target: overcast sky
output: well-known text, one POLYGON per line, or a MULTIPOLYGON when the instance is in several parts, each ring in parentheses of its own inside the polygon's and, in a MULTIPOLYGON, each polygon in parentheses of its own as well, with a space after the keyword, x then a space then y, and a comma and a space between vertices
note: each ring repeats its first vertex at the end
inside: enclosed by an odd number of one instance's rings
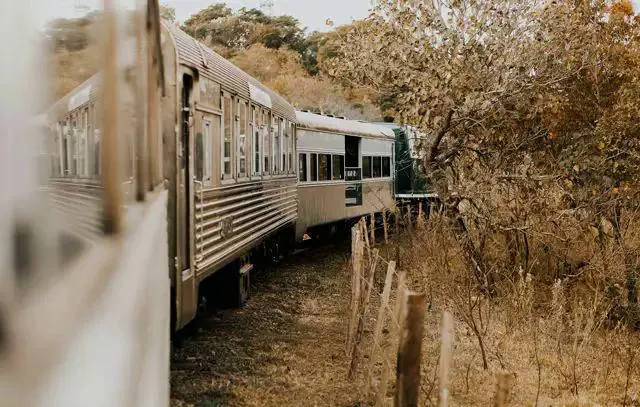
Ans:
MULTIPOLYGON (((370 5, 370 0, 273 0, 275 4, 274 11, 276 15, 285 14, 294 16, 301 21, 302 26, 307 27, 308 31, 319 30, 326 31, 328 28, 324 22, 329 18, 337 25, 349 23, 353 19, 360 19, 367 16, 370 5)), ((42 24, 46 21, 58 17, 74 17, 84 14, 83 6, 87 9, 96 9, 102 4, 102 0, 48 0, 36 11, 39 15, 35 16, 42 24)), ((183 21, 193 14, 210 5, 218 2, 214 0, 161 0, 161 2, 175 7, 178 20, 183 21)), ((233 8, 245 7, 250 8, 259 7, 261 0, 229 0, 224 2, 233 8)), ((640 11, 640 0, 632 0, 636 11, 640 11)), ((122 4, 132 3, 136 0, 116 0, 122 4)), ((22 0, 7 0, 11 1, 24 1, 22 0)))
MULTIPOLYGON (((303 27, 307 27, 308 31, 319 30, 325 31, 329 28, 325 24, 326 19, 331 19, 337 25, 349 23, 353 19, 361 19, 367 16, 370 5, 370 0, 273 0, 275 5, 273 11, 275 15, 288 14, 299 19, 303 27)), ((103 1, 99 0, 47 0, 39 11, 42 14, 37 17, 42 23, 53 18, 62 17, 75 17, 84 14, 86 9, 97 9, 103 1)), ((183 21, 193 14, 212 4, 219 3, 215 0, 161 0, 161 4, 166 4, 175 7, 178 21, 183 21)), ((262 0, 228 0, 223 2, 235 9, 243 7, 252 8, 258 8, 262 0)), ((132 3, 132 0, 117 0, 122 4, 132 3)))

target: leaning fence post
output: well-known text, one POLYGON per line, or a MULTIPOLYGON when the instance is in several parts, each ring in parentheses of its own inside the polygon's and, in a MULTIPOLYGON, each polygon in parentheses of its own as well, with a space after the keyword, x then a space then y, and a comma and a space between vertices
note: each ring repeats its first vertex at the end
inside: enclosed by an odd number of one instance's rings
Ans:
POLYGON ((360 222, 361 227, 364 240, 368 255, 371 256, 371 247, 369 239, 369 235, 367 232, 367 223, 365 218, 363 217, 360 222))
POLYGON ((450 368, 453 336, 453 323, 451 314, 446 310, 443 315, 441 332, 441 341, 440 360, 439 364, 440 368, 439 376, 440 380, 439 407, 448 407, 449 393, 448 391, 449 385, 448 381, 450 368))
POLYGON ((423 209, 423 205, 422 201, 419 201, 418 206, 418 211, 417 226, 418 228, 422 228, 424 226, 423 209))
POLYGON ((421 356, 422 340, 424 332, 424 318, 426 310, 426 294, 408 293, 405 310, 402 320, 402 325, 398 351, 396 382, 395 407, 417 407, 420 388, 420 378, 421 356))
POLYGON ((363 290, 364 296, 359 302, 361 311, 358 313, 357 320, 357 327, 352 345, 350 369, 348 374, 349 378, 353 378, 356 372, 360 354, 360 348, 364 327, 365 319, 368 313, 369 306, 374 280, 375 273, 377 265, 379 252, 378 249, 373 249, 369 272, 361 275, 363 281, 367 283, 367 287, 363 290))
POLYGON ((375 213, 372 212, 370 216, 370 241, 372 246, 375 245, 375 213))
POLYGON ((384 210, 383 208, 382 216, 383 222, 384 238, 385 244, 388 244, 388 235, 387 216, 387 212, 386 207, 384 210))
POLYGON ((352 277, 352 288, 351 309, 351 313, 348 326, 347 346, 346 349, 348 356, 350 356, 353 341, 354 331, 356 327, 360 299, 362 266, 363 250, 363 246, 361 238, 361 232, 360 228, 355 228, 355 231, 351 234, 355 236, 355 243, 353 247, 352 260, 353 264, 352 277))
MULTIPOLYGON (((386 276, 379 309, 374 330, 373 340, 369 370, 369 379, 371 378, 376 360, 375 353, 380 341, 380 337, 383 329, 390 296, 391 288, 394 274, 395 274, 396 265, 394 261, 390 261, 388 265, 386 276)), ((372 380, 368 380, 369 384, 372 380)))
POLYGON ((407 221, 407 226, 410 230, 412 227, 412 223, 411 208, 409 204, 406 207, 407 214, 407 218, 408 222, 407 221))

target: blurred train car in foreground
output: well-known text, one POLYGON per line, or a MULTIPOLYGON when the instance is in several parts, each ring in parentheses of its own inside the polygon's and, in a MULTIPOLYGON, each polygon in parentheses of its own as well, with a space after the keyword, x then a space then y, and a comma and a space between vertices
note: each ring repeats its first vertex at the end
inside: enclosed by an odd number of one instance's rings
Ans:
POLYGON ((167 195, 161 175, 162 145, 159 110, 163 84, 158 1, 105 1, 96 38, 101 42, 101 75, 90 80, 44 114, 40 107, 46 105, 52 79, 42 70, 45 51, 38 46, 38 23, 33 16, 46 9, 44 0, 27 2, 0 2, 0 32, 8 40, 0 70, 0 131, 7 147, 0 152, 3 169, 1 179, 0 220, 0 398, 6 406, 167 406, 169 394, 169 315, 170 281, 166 271, 167 247, 167 195), (95 92, 98 82, 102 91, 95 92))

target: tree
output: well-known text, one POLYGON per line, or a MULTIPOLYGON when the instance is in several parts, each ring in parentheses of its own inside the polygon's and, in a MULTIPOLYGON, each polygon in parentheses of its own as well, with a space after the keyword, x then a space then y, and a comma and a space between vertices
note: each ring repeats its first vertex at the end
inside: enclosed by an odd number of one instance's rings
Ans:
POLYGON ((270 17, 259 10, 242 8, 236 13, 222 3, 217 3, 193 15, 185 22, 183 29, 195 38, 200 40, 223 54, 223 56, 231 57, 241 50, 245 50, 256 44, 261 44, 268 48, 276 49, 283 48, 290 48, 299 53, 303 53, 305 44, 304 37, 304 30, 300 28, 298 20, 289 16, 270 17))
POLYGON ((174 7, 168 5, 168 4, 164 4, 160 6, 160 15, 161 19, 166 20, 173 23, 176 19, 176 11, 174 7))
MULTIPOLYGON (((564 234, 557 220, 569 216, 581 221, 585 230, 592 224, 602 224, 602 217, 619 226, 621 213, 636 208, 640 171, 640 66, 640 24, 630 16, 627 1, 609 7, 607 0, 585 2, 500 0, 416 1, 381 1, 366 24, 352 26, 339 47, 338 57, 331 60, 332 77, 389 95, 400 118, 429 135, 425 163, 431 181, 443 202, 471 273, 484 293, 493 294, 500 273, 522 267, 528 272, 534 265, 531 253, 534 239, 552 250, 564 250, 561 240, 549 237, 564 234), (499 234, 506 234, 513 256, 505 262, 487 252, 487 244, 499 234)), ((617 244, 627 247, 617 226, 617 244)))

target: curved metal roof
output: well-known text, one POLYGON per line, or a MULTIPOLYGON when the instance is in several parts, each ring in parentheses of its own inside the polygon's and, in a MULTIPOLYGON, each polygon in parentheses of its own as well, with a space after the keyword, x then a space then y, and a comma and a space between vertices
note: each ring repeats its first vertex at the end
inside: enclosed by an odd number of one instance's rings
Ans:
POLYGON ((196 68, 200 74, 220 84, 222 89, 245 99, 250 100, 270 109, 277 114, 291 121, 296 121, 295 109, 282 97, 201 43, 173 24, 163 22, 164 26, 173 38, 180 63, 196 68))
POLYGON ((352 135, 370 138, 380 138, 384 139, 395 140, 395 133, 389 128, 371 123, 353 120, 341 119, 308 112, 296 111, 297 119, 300 127, 307 128, 313 130, 324 131, 348 135, 352 135))

